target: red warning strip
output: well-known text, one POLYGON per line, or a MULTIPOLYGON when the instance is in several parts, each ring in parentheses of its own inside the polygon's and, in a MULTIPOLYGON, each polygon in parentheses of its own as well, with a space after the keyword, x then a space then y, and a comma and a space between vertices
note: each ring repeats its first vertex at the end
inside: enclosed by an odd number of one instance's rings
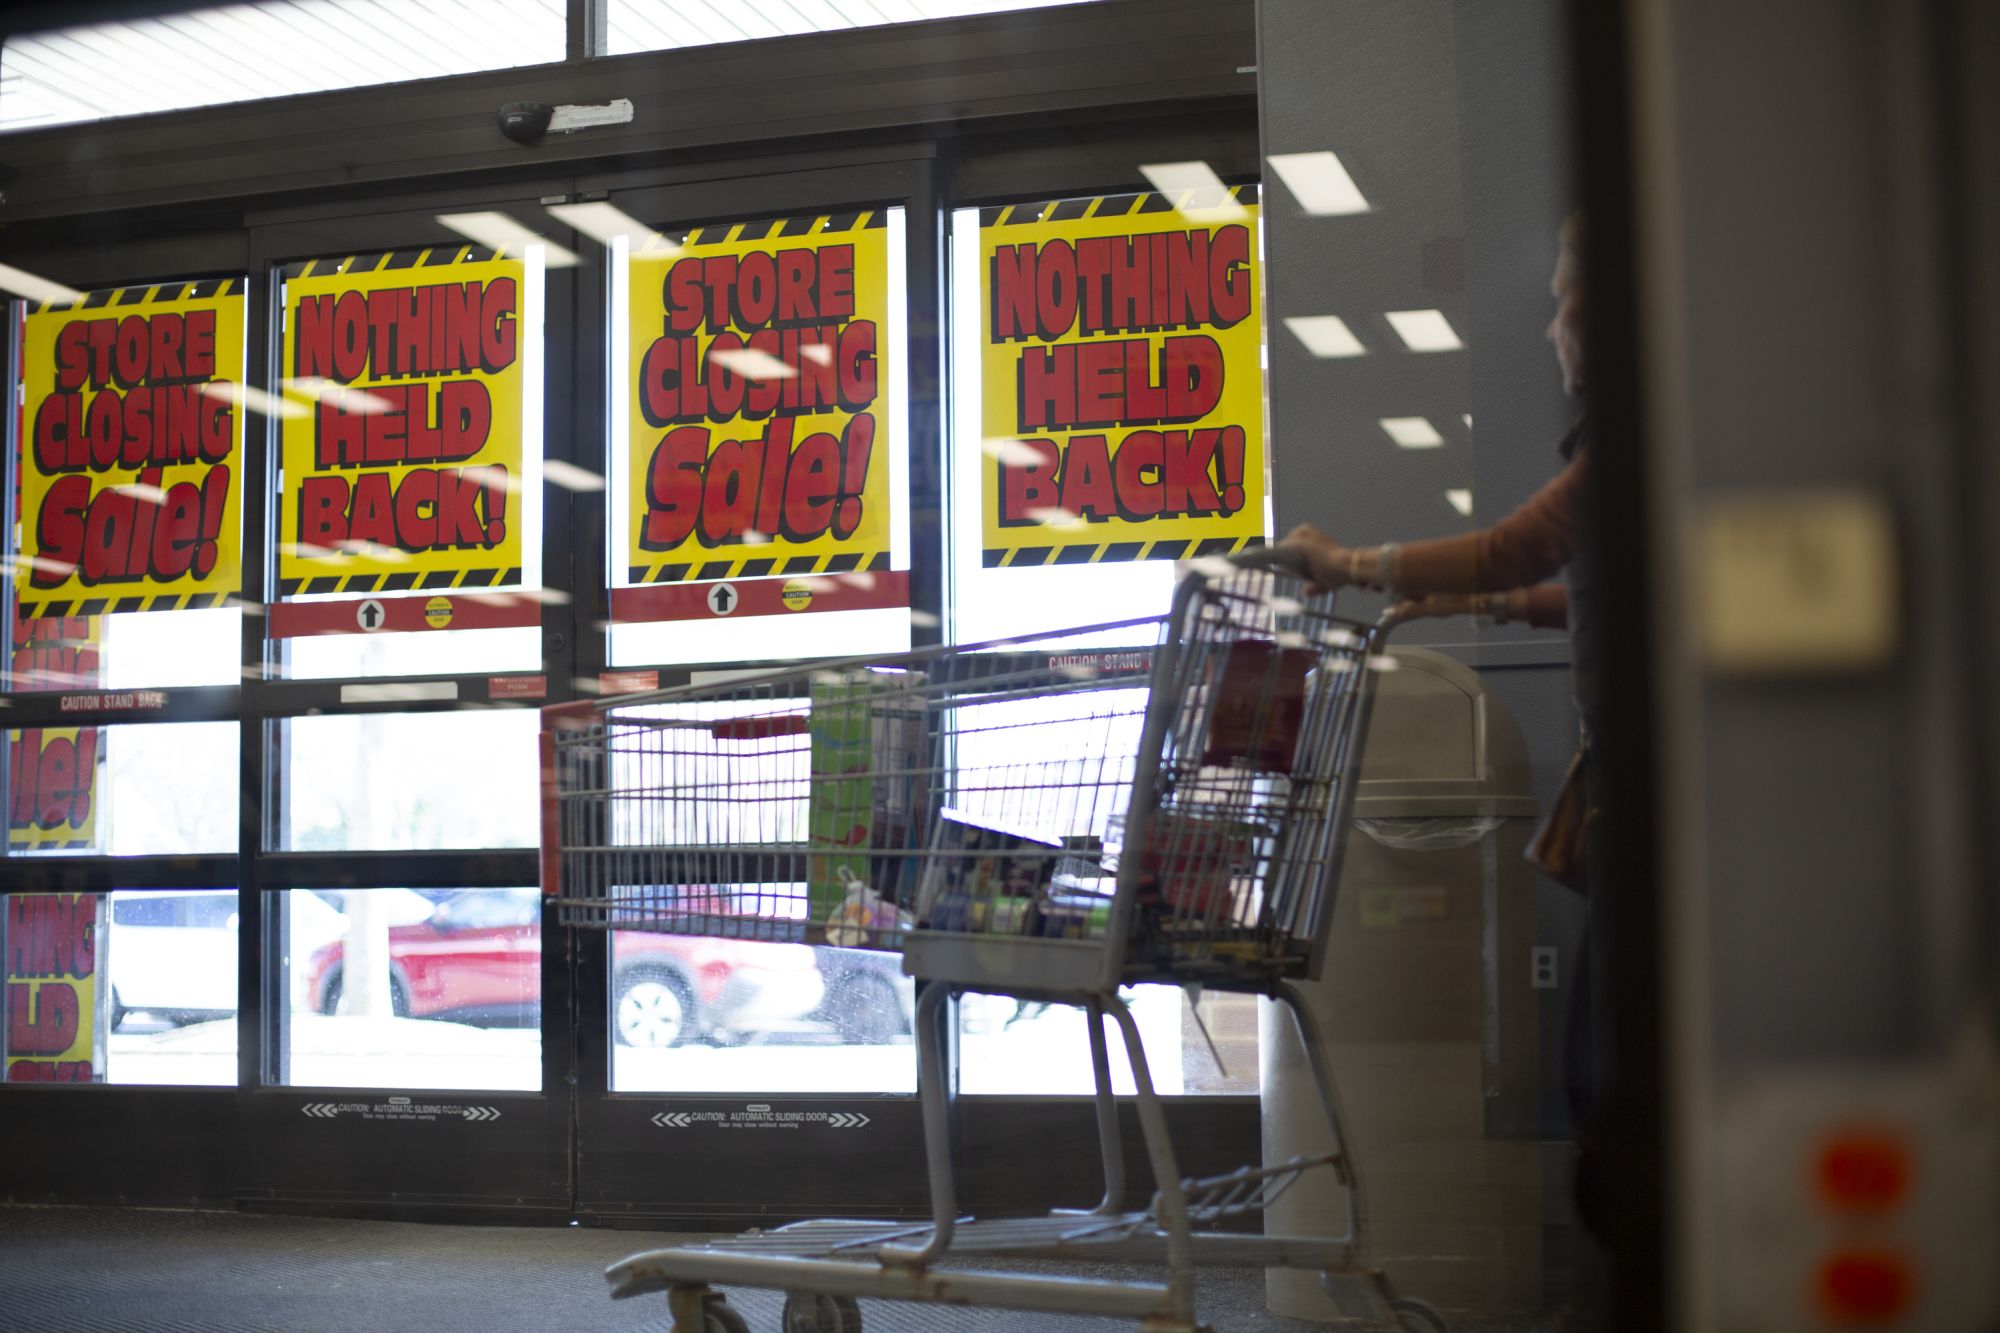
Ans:
POLYGON ((650 584, 612 589, 612 619, 625 623, 739 618, 817 612, 901 608, 909 606, 909 583, 907 571, 884 571, 676 584, 650 584))
POLYGON ((319 601, 279 601, 268 608, 268 633, 273 639, 324 635, 526 627, 535 627, 541 624, 541 604, 533 598, 516 593, 488 593, 393 597, 358 597, 319 601))

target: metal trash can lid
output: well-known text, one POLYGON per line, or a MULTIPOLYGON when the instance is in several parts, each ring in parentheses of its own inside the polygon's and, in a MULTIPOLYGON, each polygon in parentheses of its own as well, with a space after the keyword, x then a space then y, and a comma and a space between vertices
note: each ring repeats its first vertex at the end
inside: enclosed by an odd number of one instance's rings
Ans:
POLYGON ((1532 791, 1526 747, 1517 722, 1477 672, 1447 654, 1419 647, 1401 647, 1389 652, 1397 666, 1379 677, 1353 815, 1358 818, 1430 816, 1536 816, 1540 812, 1532 791))

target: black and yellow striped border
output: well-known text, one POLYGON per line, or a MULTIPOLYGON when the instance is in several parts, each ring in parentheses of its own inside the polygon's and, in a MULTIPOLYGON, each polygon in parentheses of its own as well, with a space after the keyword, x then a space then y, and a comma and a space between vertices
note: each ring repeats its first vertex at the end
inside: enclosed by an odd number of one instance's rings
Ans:
MULTIPOLYGON (((888 209, 876 209, 713 224, 662 233, 666 239, 682 249, 761 241, 822 237, 853 232, 886 228, 888 209)), ((663 252, 638 257, 645 259, 668 259, 673 253, 663 252)))
POLYGON ((743 556, 694 562, 629 566, 629 583, 636 585, 779 576, 831 575, 860 572, 886 572, 890 567, 889 552, 847 553, 815 556, 767 557, 743 556))
POLYGON ((170 302, 243 295, 247 289, 247 279, 239 277, 172 282, 95 290, 84 294, 80 301, 27 303, 27 314, 43 314, 77 310, 113 309, 118 307, 157 302, 170 302))
MULTIPOLYGON (((987 228, 1101 218, 1173 213, 1181 200, 1156 191, 1126 194, 1070 198, 985 207, 980 210, 980 226, 987 228)), ((1239 204, 1252 207, 1259 202, 1259 188, 1255 183, 1229 187, 1230 199, 1239 204)))
POLYGON ((982 563, 987 568, 1108 563, 1148 560, 1183 560, 1229 555, 1266 544, 1262 535, 1179 540, 1131 541, 984 549, 982 563))
POLYGON ((85 616, 139 612, 212 609, 224 605, 233 594, 225 592, 195 592, 143 595, 70 597, 44 601, 21 599, 18 613, 25 618, 85 616))
POLYGON ((279 586, 280 596, 363 593, 396 593, 439 590, 495 590, 520 584, 523 570, 519 567, 485 567, 465 569, 317 576, 301 579, 280 579, 279 586))
POLYGON ((282 267, 282 275, 287 281, 307 277, 328 277, 492 261, 500 257, 497 251, 468 243, 324 257, 290 262, 282 267))

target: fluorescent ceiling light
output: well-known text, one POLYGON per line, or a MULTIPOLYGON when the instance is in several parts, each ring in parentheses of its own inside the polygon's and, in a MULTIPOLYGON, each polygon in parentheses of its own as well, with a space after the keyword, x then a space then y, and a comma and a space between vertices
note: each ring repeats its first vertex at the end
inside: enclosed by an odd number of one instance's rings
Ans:
POLYGON ((1336 155, 1330 151, 1270 155, 1267 160, 1307 213, 1314 215, 1349 215, 1369 212, 1371 208, 1336 155))
POLYGON ((1072 524, 1080 521, 1080 516, 1068 509, 1057 506, 1029 508, 1024 515, 1032 522, 1043 525, 1058 526, 1072 524))
POLYGON ((241 384, 227 381, 212 381, 201 385, 200 391, 204 396, 223 400, 269 417, 298 419, 312 416, 312 409, 306 405, 241 384))
POLYGON ((1473 426, 1473 419, 1471 414, 1464 414, 1462 418, 1467 429, 1470 430, 1473 426))
POLYGON ((1461 349, 1463 345, 1443 313, 1436 309, 1386 312, 1385 317, 1408 348, 1414 352, 1431 352, 1461 349))
POLYGON ((1448 503, 1462 516, 1470 517, 1473 510, 1473 492, 1469 489, 1456 488, 1445 491, 1448 503))
POLYGON ((397 406, 386 398, 323 377, 295 377, 282 380, 282 387, 288 393, 321 401, 343 412, 363 414, 379 414, 391 411, 397 406))
POLYGON ((567 225, 593 238, 608 248, 621 238, 625 240, 631 256, 637 258, 655 254, 667 254, 679 251, 681 246, 607 201, 550 205, 547 212, 567 225))
POLYGON ((1018 468, 1043 466, 1047 460, 1042 452, 1016 438, 987 438, 982 443, 982 451, 1003 465, 1018 468))
POLYGON ((1229 221, 1247 218, 1248 210, 1230 196, 1229 188, 1205 161, 1188 161, 1142 165, 1138 168, 1156 191, 1176 202, 1178 212, 1189 218, 1204 221, 1229 221))
POLYGON ((578 466, 561 460, 545 459, 542 465, 545 479, 550 483, 575 492, 596 492, 605 489, 605 479, 600 475, 578 466))
POLYGON ((520 479, 503 466, 494 464, 463 467, 460 474, 466 479, 473 481, 484 489, 518 495, 524 488, 520 479))
POLYGON ((731 373, 743 378, 758 381, 778 380, 797 377, 793 367, 767 352, 757 348, 743 348, 712 352, 709 359, 731 373))
POLYGON ((1407 448, 1429 448, 1442 446, 1445 442, 1433 425, 1424 417, 1381 418, 1379 423, 1383 430, 1400 446, 1407 448))
POLYGON ((1337 315, 1286 317, 1283 322, 1313 356, 1321 358, 1343 358, 1363 355, 1367 350, 1344 321, 1337 315))
POLYGON ((530 247, 538 245, 545 247, 544 265, 548 268, 571 267, 581 262, 574 253, 548 240, 508 215, 497 212, 470 213, 437 215, 436 220, 442 225, 482 246, 517 258, 524 257, 530 247))
POLYGON ((83 300, 85 294, 62 284, 5 264, 0 264, 0 290, 6 290, 31 301, 55 304, 69 304, 83 300))
POLYGON ((336 549, 344 554, 383 563, 401 564, 409 561, 410 555, 400 549, 386 546, 364 539, 347 539, 339 543, 336 549))

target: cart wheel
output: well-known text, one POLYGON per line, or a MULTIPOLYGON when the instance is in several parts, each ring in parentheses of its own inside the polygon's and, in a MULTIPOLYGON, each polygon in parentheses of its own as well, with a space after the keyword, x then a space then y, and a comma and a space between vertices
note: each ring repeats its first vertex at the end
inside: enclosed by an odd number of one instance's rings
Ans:
POLYGON ((1423 1302, 1414 1299, 1401 1298, 1391 1301, 1391 1308, 1397 1318, 1398 1328, 1404 1333, 1450 1333, 1449 1325, 1437 1311, 1423 1302))
POLYGON ((704 1302, 704 1333, 751 1333, 750 1326, 742 1315, 729 1305, 723 1297, 715 1296, 704 1302))
POLYGON ((783 1333, 862 1333, 862 1315, 856 1299, 850 1297, 788 1292, 783 1309, 782 1324, 783 1333))

